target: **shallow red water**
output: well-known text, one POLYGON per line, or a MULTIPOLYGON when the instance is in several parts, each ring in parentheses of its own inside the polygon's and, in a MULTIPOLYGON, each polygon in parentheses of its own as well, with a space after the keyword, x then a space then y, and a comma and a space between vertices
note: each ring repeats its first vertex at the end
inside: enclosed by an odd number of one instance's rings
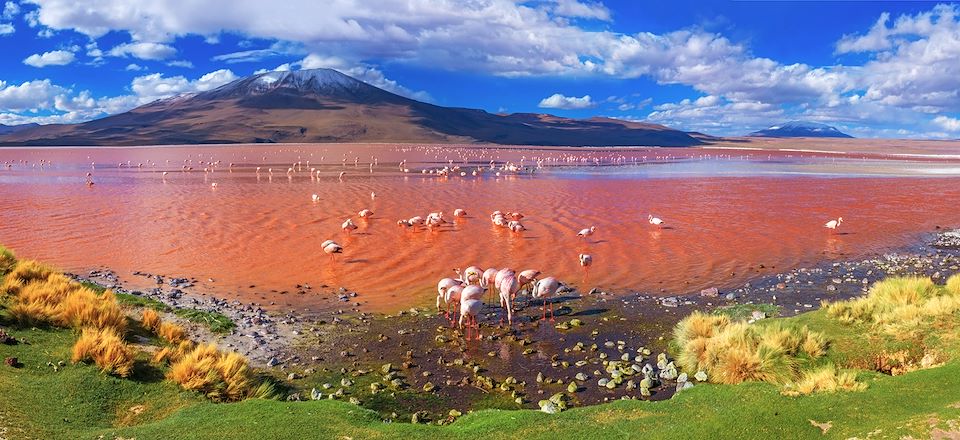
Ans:
POLYGON ((0 149, 0 162, 12 165, 0 172, 0 242, 26 257, 46 260, 73 272, 104 266, 115 269, 124 279, 149 285, 145 279, 128 276, 133 270, 177 276, 194 276, 220 295, 300 307, 329 304, 317 294, 294 294, 296 284, 342 286, 360 292, 369 309, 389 311, 428 301, 439 278, 452 275, 452 268, 465 266, 533 268, 585 287, 673 294, 742 283, 759 273, 776 272, 826 259, 859 258, 908 244, 936 226, 960 226, 960 177, 922 177, 930 174, 956 176, 957 162, 870 160, 760 152, 723 152, 699 150, 627 150, 571 153, 567 150, 522 151, 343 145, 284 147, 258 146, 91 149, 0 149), (584 165, 545 168, 534 174, 472 176, 443 178, 418 172, 430 162, 516 160, 526 156, 525 165, 546 157, 545 165, 584 165), (395 220, 442 210, 450 220, 454 208, 464 208, 470 216, 437 231, 414 232, 397 227, 395 220), (527 231, 517 234, 491 225, 488 215, 495 210, 523 212, 527 231), (345 246, 344 254, 331 261, 318 246, 329 238, 345 246), (825 221, 843 215, 842 234, 829 234, 822 226, 825 221), (665 219, 670 229, 654 229, 645 221, 649 212, 665 219), (595 263, 586 273, 577 262, 578 253, 592 253, 595 263), (352 234, 341 233, 339 225, 350 216, 361 227, 352 234), (576 230, 595 225, 598 232, 588 241, 576 239, 576 230), (356 213, 367 207, 375 212, 374 218, 362 222, 356 213), (222 161, 210 174, 199 161, 222 161), (309 169, 322 163, 320 178, 312 178, 309 169), (94 187, 83 184, 86 172, 93 173, 94 187), (405 158, 409 173, 399 173, 398 162, 405 158), (302 170, 286 174, 299 157, 302 170), (373 155, 378 164, 369 172, 373 155))

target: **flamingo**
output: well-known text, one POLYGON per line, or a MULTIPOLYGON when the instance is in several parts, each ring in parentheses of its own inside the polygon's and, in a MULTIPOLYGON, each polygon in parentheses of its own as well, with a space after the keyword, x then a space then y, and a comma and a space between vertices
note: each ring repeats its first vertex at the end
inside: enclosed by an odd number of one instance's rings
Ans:
POLYGON ((579 231, 577 234, 578 237, 582 237, 584 238, 593 235, 596 229, 595 225, 590 227, 591 228, 586 228, 579 231))
MULTIPOLYGON (((441 301, 446 301, 446 291, 451 287, 461 285, 458 281, 451 278, 444 278, 439 281, 437 286, 438 292, 436 303, 438 314, 441 310, 441 301)), ((449 315, 449 310, 447 310, 447 314, 449 315)))
POLYGON ((525 230, 525 228, 521 222, 515 220, 513 221, 508 222, 507 226, 510 231, 517 233, 521 232, 525 230))
POLYGON ((481 286, 477 285, 468 285, 462 289, 460 295, 461 303, 468 300, 482 300, 484 290, 481 286))
POLYGON ((536 281, 536 277, 540 275, 541 272, 539 270, 529 269, 520 272, 517 276, 520 288, 533 287, 533 285, 536 281))
POLYGON ((447 306, 448 310, 452 309, 454 313, 453 317, 448 316, 451 320, 451 328, 453 323, 456 318, 455 314, 456 314, 459 307, 463 289, 462 285, 458 283, 457 285, 449 287, 445 292, 444 299, 447 306))
POLYGON ((312 202, 316 203, 320 201, 320 196, 317 194, 312 194, 312 198, 311 196, 312 202))
POLYGON ((840 225, 842 223, 843 219, 842 217, 839 217, 835 220, 831 220, 826 223, 825 223, 824 227, 835 231, 840 225))
POLYGON ((587 267, 591 265, 592 263, 592 256, 588 254, 579 254, 579 261, 581 266, 583 267, 587 267))
POLYGON ((519 289, 520 285, 518 280, 514 276, 510 276, 503 279, 499 285, 500 297, 500 303, 501 307, 505 308, 507 312, 507 317, 508 325, 512 326, 512 301, 519 289))
POLYGON ((351 220, 353 219, 347 219, 347 220, 343 222, 342 227, 343 231, 349 234, 350 233, 354 230, 358 228, 358 226, 351 220))
MULTIPOLYGON (((536 282, 533 292, 533 298, 543 298, 543 319, 546 319, 547 297, 555 295, 559 288, 559 281, 554 277, 546 277, 536 282)), ((552 301, 550 304, 550 320, 555 322, 553 311, 552 301)))
POLYGON ((346 173, 345 171, 342 171, 339 173, 338 180, 342 182, 343 180, 343 178, 346 173))
POLYGON ((476 266, 469 266, 464 272, 464 276, 463 280, 466 284, 471 285, 479 285, 483 272, 483 270, 476 266))
POLYGON ((466 322, 466 329, 465 340, 470 340, 470 328, 473 327, 476 333, 476 340, 480 340, 479 323, 477 318, 482 307, 482 301, 475 299, 465 299, 460 305, 460 311, 459 326, 461 330, 466 322))
POLYGON ((652 225, 659 227, 657 228, 662 228, 665 222, 661 219, 652 215, 648 215, 648 222, 652 225))
POLYGON ((465 210, 459 208, 454 210, 453 215, 456 217, 464 217, 467 215, 465 210))
POLYGON ((367 209, 362 209, 364 210, 359 211, 358 215, 362 218, 371 217, 372 217, 373 213, 371 210, 367 209))
POLYGON ((488 290, 488 295, 491 303, 492 301, 493 293, 496 286, 496 277, 498 270, 494 268, 490 268, 483 272, 480 285, 488 290))
POLYGON ((342 253, 343 247, 332 240, 325 240, 321 245, 322 250, 327 254, 333 259, 335 254, 342 253))

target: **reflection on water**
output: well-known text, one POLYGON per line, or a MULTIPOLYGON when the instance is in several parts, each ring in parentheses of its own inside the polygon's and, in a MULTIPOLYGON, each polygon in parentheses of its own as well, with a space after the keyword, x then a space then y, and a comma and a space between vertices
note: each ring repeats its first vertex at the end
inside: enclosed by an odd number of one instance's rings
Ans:
POLYGON ((828 258, 857 258, 907 243, 938 225, 960 225, 960 178, 947 171, 960 169, 957 161, 783 153, 645 149, 531 150, 373 145, 255 146, 91 149, 0 149, 0 241, 27 257, 44 259, 74 272, 107 265, 132 282, 131 271, 194 276, 223 296, 309 308, 323 303, 314 293, 298 294, 296 285, 344 287, 358 291, 373 310, 394 310, 429 301, 436 281, 465 266, 535 268, 586 288, 674 293, 736 285, 763 271, 778 271, 828 258), (449 220, 454 209, 464 208, 468 215, 434 231, 398 227, 395 221, 442 210, 449 220), (494 210, 523 212, 526 231, 517 234, 491 224, 488 216, 494 210), (439 177, 420 170, 458 164, 466 176, 439 177), (318 246, 328 238, 343 244, 344 253, 331 260, 318 246), (535 170, 519 175, 491 170, 491 160, 497 168, 508 161, 535 170), (839 234, 829 234, 822 223, 838 216, 846 218, 839 234), (670 228, 658 229, 646 223, 648 213, 664 218, 670 228), (578 265, 578 253, 590 253, 595 261, 588 271, 578 265), (598 232, 586 240, 576 238, 576 231, 594 225, 598 232), (349 235, 339 225, 349 217, 360 227, 349 235), (374 211, 373 218, 362 220, 356 214, 364 208, 374 211), (83 184, 89 171, 96 185, 83 184))

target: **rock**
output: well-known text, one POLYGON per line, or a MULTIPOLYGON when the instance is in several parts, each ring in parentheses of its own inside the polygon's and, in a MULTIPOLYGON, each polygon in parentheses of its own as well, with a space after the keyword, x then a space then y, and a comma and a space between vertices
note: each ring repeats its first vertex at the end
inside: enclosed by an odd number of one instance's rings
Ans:
POLYGON ((416 424, 425 423, 429 423, 429 413, 426 411, 417 411, 412 415, 411 419, 411 423, 416 424))
POLYGON ((766 318, 766 313, 762 311, 758 310, 754 310, 751 314, 752 319, 755 321, 761 320, 766 318))
POLYGON ((292 381, 297 379, 300 377, 296 374, 298 373, 289 373, 286 379, 292 381))
POLYGON ((712 287, 710 288, 704 289, 700 291, 700 296, 703 297, 718 297, 719 295, 719 291, 716 287, 712 287))
POLYGON ((578 373, 575 375, 575 379, 579 381, 585 381, 587 380, 587 376, 584 373, 580 372, 582 373, 578 373))
POLYGON ((432 382, 428 382, 424 384, 422 388, 424 392, 431 392, 436 388, 434 384, 432 382))
POLYGON ((661 304, 665 307, 669 307, 674 308, 679 306, 679 302, 678 298, 674 297, 666 297, 661 300, 661 304))
POLYGON ((342 379, 341 380, 341 386, 345 387, 349 387, 353 385, 354 383, 350 379, 344 378, 342 379))
POLYGON ((561 411, 559 407, 553 402, 548 400, 542 400, 538 402, 541 411, 548 414, 556 414, 561 411))
POLYGON ((358 398, 354 397, 350 397, 349 401, 350 403, 358 406, 361 405, 361 401, 358 398))
POLYGON ((18 368, 21 366, 17 357, 6 357, 4 361, 4 364, 10 367, 14 368, 18 368))
POLYGON ((449 416, 452 417, 457 418, 455 417, 459 417, 463 414, 461 412, 455 409, 451 409, 448 413, 449 416))
POLYGON ((576 383, 576 382, 571 381, 568 385, 567 387, 567 391, 570 393, 576 393, 578 390, 579 389, 576 383))
POLYGON ((381 370, 383 374, 387 374, 391 372, 393 369, 393 367, 391 363, 386 363, 381 366, 381 370))
POLYGON ((269 367, 273 367, 279 365, 281 362, 274 357, 272 357, 268 360, 267 365, 269 367))
POLYGON ((728 300, 735 300, 738 296, 736 293, 732 292, 725 294, 724 298, 728 300))
POLYGON ((708 378, 707 373, 701 370, 697 372, 694 376, 695 379, 699 382, 705 382, 708 378))
POLYGON ((583 325, 583 322, 579 319, 575 319, 577 318, 570 320, 569 325, 572 327, 579 327, 583 325))
POLYGON ((295 393, 288 395, 286 400, 289 401, 300 401, 302 400, 300 394, 298 393, 295 393))
POLYGON ((317 388, 312 388, 311 391, 311 399, 314 400, 321 400, 323 397, 323 393, 316 389, 317 388))
POLYGON ((829 284, 826 288, 827 291, 836 291, 837 289, 835 285, 829 284))
POLYGON ((601 387, 605 387, 609 381, 609 380, 605 378, 600 378, 602 379, 599 379, 597 384, 601 387))

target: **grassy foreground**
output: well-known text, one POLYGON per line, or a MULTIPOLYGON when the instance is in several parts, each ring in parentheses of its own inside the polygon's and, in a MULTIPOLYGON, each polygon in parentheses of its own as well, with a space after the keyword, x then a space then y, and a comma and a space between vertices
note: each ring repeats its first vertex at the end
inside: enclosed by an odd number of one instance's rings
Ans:
MULTIPOLYGON (((554 415, 533 411, 484 410, 464 415, 448 426, 382 422, 380 415, 347 402, 330 400, 300 402, 254 399, 233 403, 216 403, 165 378, 167 366, 150 361, 149 352, 164 345, 155 338, 132 338, 139 354, 128 378, 107 375, 94 365, 70 362, 72 348, 78 336, 78 330, 48 326, 37 328, 18 324, 9 312, 10 301, 0 298, 0 327, 20 342, 12 345, 0 344, 0 359, 18 357, 19 369, 0 364, 0 438, 135 438, 139 439, 288 438, 430 438, 548 438, 552 439, 649 438, 952 438, 960 434, 960 309, 941 298, 945 291, 931 284, 907 283, 926 304, 936 299, 936 308, 909 308, 895 305, 900 300, 833 306, 791 318, 762 320, 755 326, 805 327, 829 340, 824 352, 810 362, 820 365, 831 364, 855 374, 857 382, 867 386, 863 391, 813 394, 793 397, 784 394, 782 384, 747 382, 734 385, 701 384, 663 402, 625 401, 573 409, 554 415), (908 327, 898 325, 910 317, 908 327)), ((130 323, 135 330, 146 321, 130 323)))

